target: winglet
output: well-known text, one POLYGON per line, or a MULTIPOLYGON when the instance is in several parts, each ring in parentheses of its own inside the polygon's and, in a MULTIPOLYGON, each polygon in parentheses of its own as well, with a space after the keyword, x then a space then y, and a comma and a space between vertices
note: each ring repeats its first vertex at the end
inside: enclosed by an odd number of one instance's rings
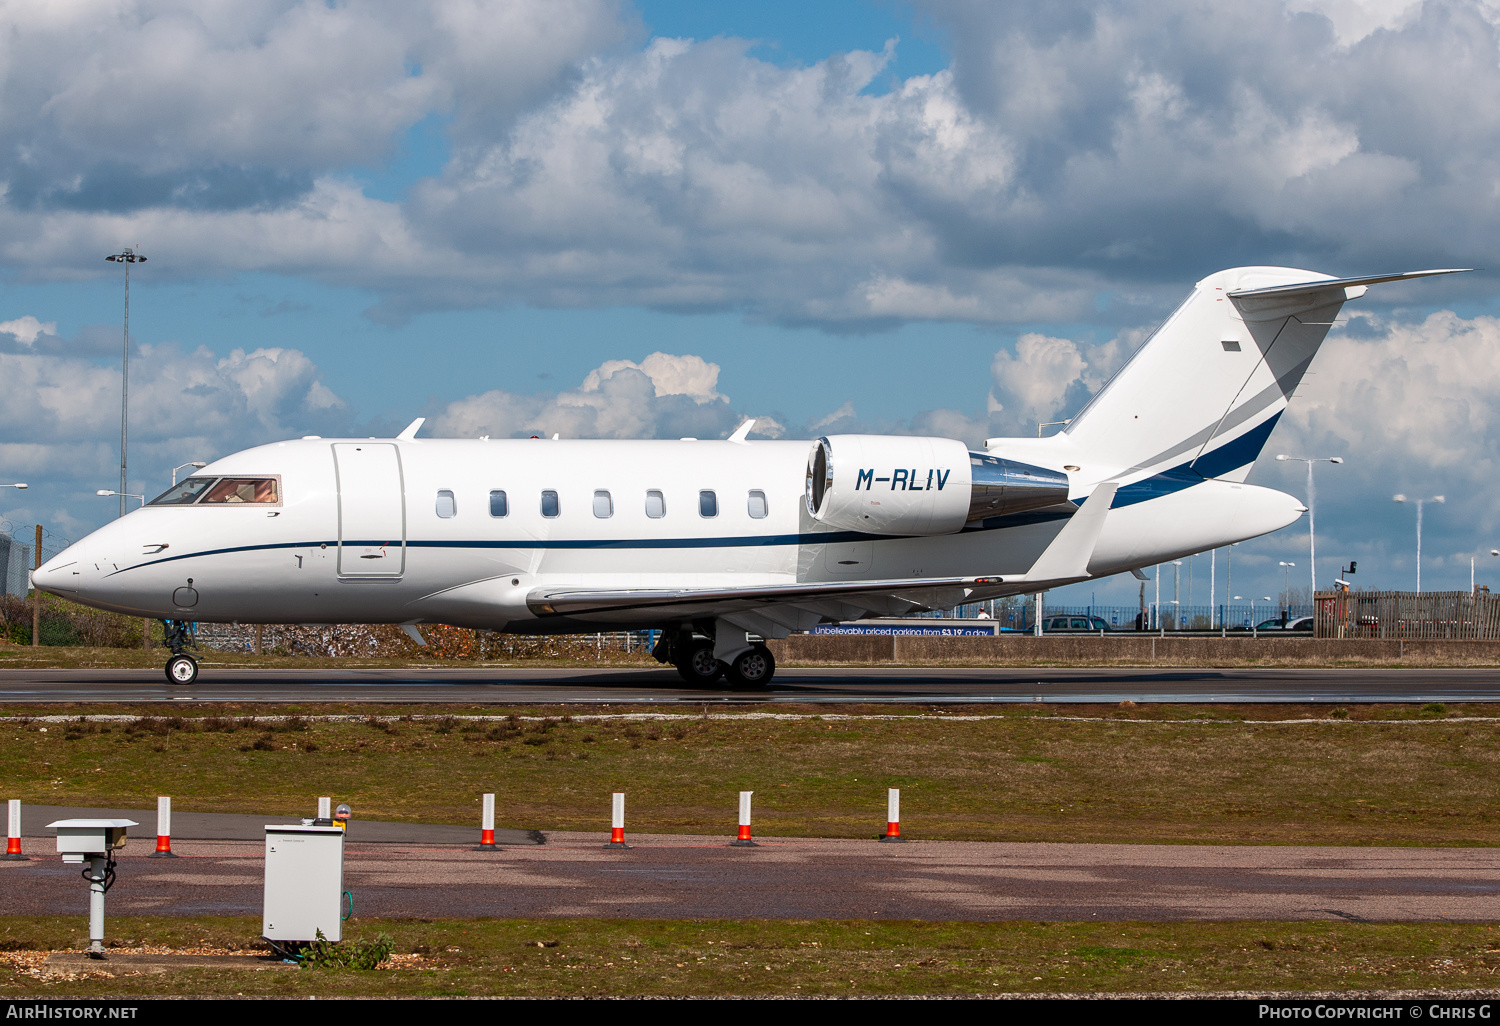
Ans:
POLYGON ((726 439, 731 442, 742 443, 746 443, 748 434, 756 422, 756 419, 752 418, 746 420, 726 439))
POLYGON ((417 432, 425 422, 425 417, 418 417, 410 425, 396 436, 398 440, 413 440, 417 432))
POLYGON ((1108 512, 1119 486, 1118 482, 1112 481, 1098 485, 1037 560, 1024 578, 1026 582, 1083 579, 1088 577, 1088 564, 1101 533, 1108 512))

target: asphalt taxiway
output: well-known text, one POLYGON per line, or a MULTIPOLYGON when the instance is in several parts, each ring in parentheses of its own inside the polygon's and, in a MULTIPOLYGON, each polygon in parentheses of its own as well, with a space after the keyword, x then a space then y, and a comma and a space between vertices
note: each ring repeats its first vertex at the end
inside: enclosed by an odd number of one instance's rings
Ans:
POLYGON ((789 668, 779 671, 771 687, 760 692, 688 687, 669 669, 484 668, 258 669, 205 665, 196 685, 169 685, 160 669, 0 669, 0 704, 225 702, 230 703, 354 702, 486 705, 584 703, 985 703, 1321 703, 1500 702, 1500 667, 1427 669, 1418 668, 1340 669, 1268 668, 1203 669, 1101 668, 961 668, 957 667, 789 668))
MULTIPOLYGON (((1198 920, 1493 921, 1500 917, 1500 849, 1454 849, 996 843, 913 840, 899 845, 848 839, 761 838, 759 848, 730 847, 726 836, 631 835, 632 849, 607 848, 604 834, 557 833, 546 841, 486 853, 411 836, 406 842, 348 843, 344 877, 358 915, 384 917, 579 917, 721 919, 725 918, 1116 921, 1185 921, 1198 920)), ((259 915, 263 899, 263 843, 244 840, 174 841, 178 859, 152 859, 150 839, 131 840, 119 862, 117 882, 109 896, 109 916, 259 915)), ((0 915, 86 915, 88 898, 75 866, 66 866, 37 839, 30 862, 0 862, 0 915)))

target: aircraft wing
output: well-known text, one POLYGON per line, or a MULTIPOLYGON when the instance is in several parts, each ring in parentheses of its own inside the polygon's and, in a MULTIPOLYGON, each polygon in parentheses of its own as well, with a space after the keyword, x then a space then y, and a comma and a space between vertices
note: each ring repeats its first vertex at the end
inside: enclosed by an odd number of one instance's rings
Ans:
POLYGON ((719 588, 590 590, 561 588, 533 590, 527 597, 527 605, 537 617, 575 617, 583 620, 620 618, 648 620, 665 614, 674 619, 719 617, 763 636, 784 637, 793 630, 806 630, 825 620, 850 620, 872 615, 900 615, 920 610, 949 608, 971 601, 1041 590, 1089 578, 1087 566, 1119 484, 1108 481, 1095 489, 1027 573, 995 576, 804 582, 719 588))

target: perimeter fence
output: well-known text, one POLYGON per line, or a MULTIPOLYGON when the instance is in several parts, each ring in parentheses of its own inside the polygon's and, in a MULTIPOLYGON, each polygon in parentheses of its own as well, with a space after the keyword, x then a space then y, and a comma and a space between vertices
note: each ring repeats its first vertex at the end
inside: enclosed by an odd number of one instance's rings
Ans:
POLYGON ((569 659, 583 662, 649 657, 659 631, 609 632, 581 635, 515 635, 443 625, 423 625, 417 628, 427 645, 419 646, 402 628, 392 625, 255 625, 198 623, 197 636, 200 648, 224 652, 334 658, 343 657, 494 661, 538 659, 569 659))
POLYGON ((1500 597, 1486 591, 1413 593, 1381 591, 1341 591, 1317 594, 1316 635, 1325 638, 1500 640, 1500 597))
MULTIPOLYGON (((1111 631, 1179 631, 1242 630, 1270 619, 1292 621, 1313 615, 1313 606, 1303 603, 1278 606, 1274 603, 1199 605, 1161 603, 1159 607, 1150 602, 1143 611, 1139 606, 1081 605, 1053 605, 1043 601, 1042 617, 1045 629, 1050 621, 1057 617, 1080 618, 1103 621, 1111 631)), ((1029 631, 1035 626, 1035 602, 996 602, 993 617, 1003 630, 1029 631)), ((990 616, 988 607, 970 604, 954 611, 959 617, 990 616)), ((1088 629, 1080 622, 1078 629, 1088 629)))
POLYGON ((143 621, 96 610, 49 595, 41 595, 41 608, 35 612, 30 591, 30 571, 62 551, 72 542, 44 527, 40 528, 41 547, 38 560, 37 526, 19 526, 0 518, 0 644, 32 644, 34 617, 39 642, 44 645, 69 645, 115 647, 139 646, 142 642, 143 621))

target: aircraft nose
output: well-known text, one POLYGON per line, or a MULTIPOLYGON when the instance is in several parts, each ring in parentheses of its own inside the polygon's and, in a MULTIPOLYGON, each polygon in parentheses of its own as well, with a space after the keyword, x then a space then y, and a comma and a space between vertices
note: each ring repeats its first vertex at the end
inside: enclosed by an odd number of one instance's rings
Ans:
POLYGON ((45 592, 58 595, 77 594, 84 557, 81 544, 75 544, 67 548, 31 573, 33 586, 45 592))

